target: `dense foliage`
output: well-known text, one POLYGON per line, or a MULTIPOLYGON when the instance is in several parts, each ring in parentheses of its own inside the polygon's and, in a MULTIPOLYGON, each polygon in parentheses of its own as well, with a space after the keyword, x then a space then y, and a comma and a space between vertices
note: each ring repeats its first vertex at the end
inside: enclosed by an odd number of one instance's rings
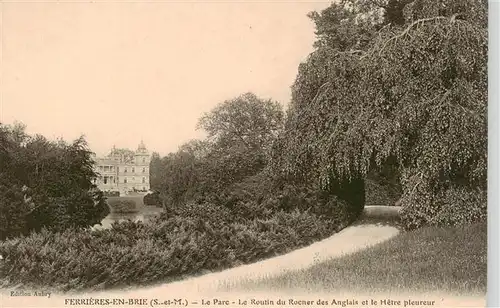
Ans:
POLYGON ((402 193, 402 188, 400 182, 400 175, 395 162, 390 160, 381 168, 374 168, 365 176, 365 187, 366 205, 395 205, 398 203, 402 193))
POLYGON ((205 115, 199 120, 198 127, 204 129, 208 134, 209 141, 221 148, 226 149, 232 148, 237 143, 247 151, 257 152, 259 154, 266 154, 269 150, 277 135, 281 130, 283 122, 283 112, 280 104, 271 100, 264 100, 251 93, 245 93, 245 94, 224 102, 205 115))
POLYGON ((285 177, 268 166, 277 151, 273 147, 279 135, 283 133, 284 116, 279 104, 270 100, 264 100, 251 93, 247 93, 233 99, 223 102, 200 119, 199 127, 205 129, 208 134, 207 140, 193 140, 181 146, 178 151, 160 159, 155 159, 154 166, 162 171, 154 171, 159 177, 158 185, 166 206, 183 207, 187 202, 208 203, 227 208, 242 207, 241 215, 253 216, 249 208, 266 208, 271 214, 276 210, 292 211, 298 209, 322 215, 328 212, 333 216, 332 209, 328 204, 333 200, 341 200, 345 206, 339 212, 349 212, 346 222, 355 218, 361 211, 364 205, 364 183, 358 178, 333 180, 328 187, 321 187, 315 182, 298 182, 285 177), (276 206, 276 196, 286 196, 292 199, 301 196, 309 201, 300 203, 289 200, 280 200, 280 206, 276 206))
POLYGON ((150 193, 149 193, 144 196, 143 201, 144 205, 148 205, 161 206, 162 204, 162 200, 161 200, 159 192, 155 191, 154 191, 150 193))
POLYGON ((223 102, 202 117, 198 124, 198 128, 206 130, 208 137, 204 140, 193 140, 181 146, 178 151, 161 158, 154 156, 151 162, 152 187, 160 192, 165 203, 180 206, 187 202, 204 200, 217 204, 222 204, 226 202, 222 197, 231 190, 232 185, 238 183, 263 171, 267 164, 270 157, 271 146, 282 127, 283 119, 282 107, 276 102, 262 99, 251 93, 246 93, 235 98, 223 102))
MULTIPOLYGON (((113 224, 111 229, 81 232, 72 230, 57 233, 46 231, 0 243, 0 254, 4 255, 3 269, 10 274, 1 282, 5 285, 21 285, 25 287, 48 286, 62 290, 99 289, 134 284, 145 284, 167 279, 176 279, 210 270, 217 270, 262 259, 309 244, 341 230, 357 217, 364 205, 364 184, 359 179, 332 181, 326 190, 312 183, 295 183, 276 174, 268 167, 274 142, 282 127, 283 115, 277 103, 258 99, 255 95, 247 94, 225 102, 201 120, 200 125, 209 131, 209 139, 191 141, 180 147, 178 151, 162 158, 155 157, 151 164, 165 209, 161 216, 145 223, 124 222, 113 224), (226 121, 224 126, 215 126, 216 121, 226 121)), ((110 207, 129 209, 121 200, 115 205, 110 197, 110 207)))
POLYGON ((312 16, 318 27, 318 47, 299 68, 299 73, 293 88, 293 99, 288 114, 285 133, 280 139, 275 162, 276 170, 283 170, 286 175, 306 182, 317 181, 324 186, 337 179, 363 178, 373 170, 379 170, 389 162, 397 166, 402 190, 403 217, 408 229, 427 224, 447 222, 453 224, 465 219, 456 217, 438 218, 446 214, 455 215, 449 208, 462 212, 461 206, 481 209, 472 221, 486 216, 484 195, 486 190, 487 120, 487 5, 485 1, 424 1, 415 0, 400 6, 404 24, 382 18, 365 19, 378 31, 364 31, 367 22, 354 22, 361 18, 363 8, 354 1, 344 1, 312 16), (457 202, 449 204, 453 200, 473 200, 480 203, 457 202), (344 11, 343 19, 334 18, 344 11), (346 28, 341 25, 351 24, 346 28))
POLYGON ((183 207, 176 207, 156 219, 146 223, 122 222, 113 224, 111 229, 88 232, 69 230, 59 233, 43 231, 26 237, 16 238, 0 243, 0 254, 5 258, 0 265, 3 272, 8 274, 0 278, 0 285, 30 288, 37 288, 41 286, 62 291, 95 290, 134 285, 142 285, 160 281, 181 279, 187 275, 195 275, 207 271, 219 270, 273 256, 311 243, 332 234, 341 220, 317 216, 309 212, 295 211, 289 212, 279 211, 271 216, 265 214, 265 209, 254 212, 254 218, 246 219, 238 215, 236 207, 231 210, 211 204, 188 203, 183 207))
POLYGON ((52 230, 63 230, 70 227, 83 228, 94 225, 110 212, 101 193, 92 182, 96 175, 93 170, 93 161, 84 139, 80 138, 69 144, 61 140, 55 142, 49 141, 41 135, 30 136, 25 133, 24 126, 19 123, 13 126, 0 125, 0 235, 2 239, 12 236, 28 233, 33 230, 39 230, 43 227, 52 230))

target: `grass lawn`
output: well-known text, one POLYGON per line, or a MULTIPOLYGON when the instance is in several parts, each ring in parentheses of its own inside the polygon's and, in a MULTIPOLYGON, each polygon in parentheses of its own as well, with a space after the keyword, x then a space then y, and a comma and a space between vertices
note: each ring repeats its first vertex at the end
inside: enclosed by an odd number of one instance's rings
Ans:
POLYGON ((403 232, 388 241, 351 255, 321 263, 311 268, 289 273, 273 278, 265 278, 256 282, 248 282, 236 287, 249 291, 257 291, 266 290, 270 291, 291 290, 313 290, 318 292, 349 291, 364 293, 394 292, 401 293, 420 291, 425 292, 443 292, 460 295, 468 294, 475 295, 486 293, 487 260, 487 227, 486 223, 472 225, 455 228, 443 228, 429 227, 410 232, 403 232))
POLYGON ((133 196, 129 196, 111 197, 106 197, 108 201, 121 201, 130 200, 136 202, 137 206, 139 207, 143 207, 144 205, 143 201, 144 197, 143 195, 139 195, 135 196, 135 195, 133 196))

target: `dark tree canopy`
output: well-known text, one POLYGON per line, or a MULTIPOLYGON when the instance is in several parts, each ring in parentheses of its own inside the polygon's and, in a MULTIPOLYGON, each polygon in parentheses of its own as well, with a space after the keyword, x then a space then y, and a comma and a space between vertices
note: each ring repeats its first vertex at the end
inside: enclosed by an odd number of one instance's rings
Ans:
POLYGON ((89 150, 83 136, 69 144, 61 140, 51 141, 40 135, 30 136, 24 132, 25 127, 21 124, 10 126, 0 124, 0 139, 1 143, 0 162, 3 166, 0 170, 0 218, 1 234, 2 238, 12 235, 24 234, 32 230, 38 230, 45 228, 56 230, 60 230, 72 227, 83 228, 98 223, 110 212, 101 193, 92 182, 96 175, 93 170, 92 154, 89 150))
POLYGON ((400 172, 406 218, 410 227, 438 221, 451 205, 444 196, 452 191, 458 194, 471 194, 483 201, 481 191, 486 190, 487 118, 487 7, 484 1, 443 1, 435 2, 422 0, 404 4, 405 24, 396 23, 380 28, 368 43, 360 46, 353 37, 347 45, 331 33, 348 34, 343 27, 344 19, 331 18, 332 12, 349 16, 351 9, 344 13, 338 4, 312 17, 320 28, 317 48, 301 66, 293 90, 293 97, 286 124, 286 131, 276 148, 279 154, 275 156, 274 165, 286 174, 325 185, 334 179, 363 177, 375 166, 381 167, 390 159, 396 161, 400 172), (362 48, 355 51, 349 46, 362 48))
POLYGON ((220 104, 211 111, 207 113, 199 120, 198 127, 206 131, 211 141, 217 143, 219 147, 232 147, 237 144, 249 150, 267 151, 273 141, 276 137, 282 127, 283 119, 283 113, 281 105, 276 102, 261 99, 252 93, 246 93, 235 98, 226 101, 220 104))

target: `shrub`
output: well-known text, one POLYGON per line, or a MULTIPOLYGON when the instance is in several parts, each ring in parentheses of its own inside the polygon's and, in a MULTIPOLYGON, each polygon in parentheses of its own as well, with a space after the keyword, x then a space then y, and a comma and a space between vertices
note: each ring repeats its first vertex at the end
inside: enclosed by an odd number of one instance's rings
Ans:
POLYGON ((132 200, 109 200, 108 203, 112 211, 112 212, 119 213, 132 213, 140 211, 137 207, 136 202, 132 200))
POLYGON ((486 221, 487 217, 487 195, 486 191, 480 189, 474 190, 464 187, 452 186, 434 195, 427 186, 423 185, 421 188, 416 187, 415 190, 420 189, 420 194, 425 197, 416 202, 411 195, 404 195, 402 200, 403 206, 401 213, 401 218, 404 223, 405 228, 409 230, 428 225, 435 226, 454 226, 471 224, 482 221, 486 221))
POLYGON ((158 206, 162 205, 162 203, 159 192, 151 192, 153 193, 149 193, 144 196, 143 201, 145 205, 153 205, 158 206))
POLYGON ((313 213, 296 210, 290 212, 280 211, 265 218, 234 221, 230 210, 224 207, 217 207, 207 203, 198 204, 194 203, 182 208, 172 209, 147 223, 127 221, 113 224, 110 229, 91 231, 68 230, 57 233, 45 231, 5 241, 0 243, 0 254, 4 255, 3 267, 4 273, 8 273, 2 282, 6 285, 21 285, 25 287, 50 287, 61 291, 97 289, 105 289, 127 285, 143 285, 160 281, 180 279, 186 275, 194 275, 207 270, 218 270, 258 260, 286 252, 294 248, 306 245, 332 234, 339 221, 319 216, 313 213))
POLYGON ((241 220, 266 219, 272 216, 274 211, 273 207, 267 205, 271 203, 259 203, 255 201, 251 200, 245 201, 241 200, 232 205, 230 211, 232 216, 236 219, 241 220))
POLYGON ((233 222, 235 217, 231 215, 231 211, 227 208, 222 206, 215 205, 207 202, 195 203, 197 202, 190 202, 184 205, 176 207, 172 206, 167 206, 164 212, 160 215, 160 219, 167 219, 176 216, 184 218, 195 222, 200 221, 209 222, 214 225, 221 226, 233 222))

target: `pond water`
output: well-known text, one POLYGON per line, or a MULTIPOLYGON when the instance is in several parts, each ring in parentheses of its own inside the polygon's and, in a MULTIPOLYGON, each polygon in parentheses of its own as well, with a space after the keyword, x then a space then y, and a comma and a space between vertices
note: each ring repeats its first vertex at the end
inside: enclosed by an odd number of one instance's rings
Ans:
POLYGON ((113 222, 131 220, 135 222, 139 221, 143 221, 143 222, 147 221, 160 214, 163 210, 162 208, 154 206, 142 206, 138 212, 132 213, 111 213, 102 220, 100 225, 97 224, 92 227, 92 229, 106 229, 110 228, 113 222))

